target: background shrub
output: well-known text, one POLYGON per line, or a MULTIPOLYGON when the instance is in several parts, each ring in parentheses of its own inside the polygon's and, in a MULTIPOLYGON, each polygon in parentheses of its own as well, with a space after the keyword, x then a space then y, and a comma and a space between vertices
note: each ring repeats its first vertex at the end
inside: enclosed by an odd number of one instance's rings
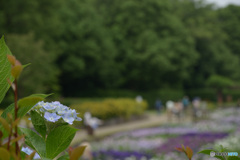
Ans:
POLYGON ((113 118, 122 118, 127 119, 135 115, 142 115, 147 108, 148 105, 146 101, 142 101, 141 103, 137 103, 135 99, 125 98, 120 98, 116 99, 111 98, 101 101, 88 101, 90 102, 85 101, 85 102, 78 104, 74 104, 69 107, 76 109, 78 113, 82 114, 79 116, 82 117, 83 117, 84 113, 88 111, 92 114, 92 116, 105 120, 113 118))

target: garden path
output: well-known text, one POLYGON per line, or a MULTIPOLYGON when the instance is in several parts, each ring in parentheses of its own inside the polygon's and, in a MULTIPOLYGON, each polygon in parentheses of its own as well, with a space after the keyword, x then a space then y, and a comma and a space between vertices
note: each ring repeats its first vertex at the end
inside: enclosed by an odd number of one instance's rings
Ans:
MULTIPOLYGON (((149 113, 146 113, 146 118, 129 122, 115 125, 101 127, 96 129, 94 132, 94 136, 88 136, 86 130, 85 130, 82 129, 78 131, 74 138, 74 139, 71 144, 71 146, 79 145, 83 140, 85 140, 90 141, 94 139, 98 139, 115 133, 120 132, 138 129, 142 128, 158 126, 162 124, 165 124, 170 122, 168 118, 166 113, 161 114, 159 115, 155 113, 151 112, 147 112, 149 113)), ((191 117, 187 116, 187 118, 185 115, 185 119, 184 117, 180 122, 176 117, 172 117, 171 123, 182 123, 189 122, 192 120, 191 117)))

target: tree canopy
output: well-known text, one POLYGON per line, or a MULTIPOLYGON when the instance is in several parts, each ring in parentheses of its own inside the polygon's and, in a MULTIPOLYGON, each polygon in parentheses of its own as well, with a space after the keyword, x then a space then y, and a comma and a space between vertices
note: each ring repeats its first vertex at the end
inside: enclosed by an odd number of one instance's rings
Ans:
POLYGON ((38 91, 43 92, 56 91, 65 96, 77 96, 81 92, 103 89, 127 89, 137 91, 145 91, 166 88, 188 89, 208 87, 207 80, 213 75, 218 75, 236 82, 240 80, 239 66, 240 50, 239 44, 240 38, 240 6, 231 5, 224 8, 215 9, 212 4, 207 4, 203 1, 181 0, 162 1, 156 0, 130 0, 126 1, 118 0, 67 0, 38 1, 12 0, 0 1, 0 34, 5 36, 12 51, 23 63, 32 63, 31 69, 26 69, 27 79, 35 84, 30 83, 24 79, 21 86, 25 88, 23 95, 38 91))

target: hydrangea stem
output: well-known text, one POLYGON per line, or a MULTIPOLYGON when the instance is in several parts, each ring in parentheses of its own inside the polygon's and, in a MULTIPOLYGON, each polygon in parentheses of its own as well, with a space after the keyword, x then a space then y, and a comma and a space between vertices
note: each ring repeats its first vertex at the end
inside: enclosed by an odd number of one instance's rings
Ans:
MULTIPOLYGON (((14 120, 18 119, 17 118, 18 108, 17 100, 18 102, 18 88, 17 84, 18 86, 17 82, 17 78, 14 83, 15 85, 14 95, 15 109, 15 116, 14 120)), ((15 145, 16 143, 16 147, 15 150, 17 157, 19 152, 20 151, 18 141, 16 141, 15 145)), ((18 127, 16 124, 15 129, 14 135, 16 139, 18 135, 18 127)))
POLYGON ((12 133, 12 125, 11 128, 10 133, 8 138, 7 149, 10 150, 10 144, 12 133))

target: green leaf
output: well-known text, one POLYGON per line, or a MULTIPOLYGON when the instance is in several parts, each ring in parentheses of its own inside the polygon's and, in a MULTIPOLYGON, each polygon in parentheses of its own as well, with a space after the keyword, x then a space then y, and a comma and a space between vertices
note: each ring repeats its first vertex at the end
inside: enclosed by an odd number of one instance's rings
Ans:
POLYGON ((18 117, 22 117, 26 115, 25 114, 29 112, 34 105, 40 101, 44 100, 45 98, 49 96, 50 95, 42 94, 34 94, 32 95, 19 100, 18 103, 19 106, 18 117))
MULTIPOLYGON (((205 149, 207 150, 203 150, 197 153, 200 153, 205 154, 210 156, 210 152, 217 152, 215 150, 209 149, 205 149)), ((213 156, 216 158, 223 160, 225 160, 224 157, 220 156, 213 156)))
POLYGON ((31 65, 31 63, 27 63, 29 64, 22 65, 23 69, 30 65, 31 65))
POLYGON ((35 111, 31 111, 30 116, 31 114, 31 120, 33 124, 36 131, 41 134, 41 135, 45 140, 46 134, 47 127, 46 129, 46 127, 44 118, 39 114, 35 111))
POLYGON ((234 156, 230 156, 226 159, 229 160, 240 160, 240 157, 234 156))
POLYGON ((69 160, 69 155, 64 155, 60 157, 56 160, 69 160))
POLYGON ((46 142, 46 147, 47 153, 46 157, 49 158, 54 158, 60 153, 66 149, 70 144, 76 133, 77 129, 74 128, 70 126, 60 126, 51 131, 48 136, 46 142))
POLYGON ((42 160, 53 160, 48 158, 43 157, 42 156, 42 160))
POLYGON ((198 154, 200 153, 210 155, 210 152, 213 152, 211 151, 216 152, 216 151, 211 149, 207 149, 205 150, 199 151, 198 154))
POLYGON ((45 157, 46 153, 46 144, 43 138, 42 138, 35 132, 30 129, 26 128, 20 128, 20 129, 26 137, 25 138, 26 144, 29 144, 30 147, 36 150, 41 157, 45 157))
POLYGON ((0 117, 0 125, 1 123, 3 127, 10 135, 11 130, 9 124, 4 118, 0 117))
MULTIPOLYGON (((20 118, 26 115, 26 114, 34 105, 40 101, 44 100, 44 99, 50 95, 52 94, 34 94, 19 100, 18 103, 19 107, 18 116, 20 118)), ((13 115, 14 113, 14 103, 12 104, 5 109, 1 115, 1 117, 6 118, 7 118, 7 114, 10 113, 13 115)))
POLYGON ((34 94, 32 95, 31 95, 27 97, 23 98, 18 101, 19 108, 28 106, 33 105, 34 105, 38 102, 43 100, 50 95, 52 94, 34 94))
MULTIPOLYGON (((11 104, 11 105, 7 107, 1 115, 2 118, 6 119, 7 118, 7 114, 9 113, 13 114, 14 108, 14 104, 11 104)), ((0 124, 0 129, 3 133, 3 138, 7 137, 8 136, 8 132, 5 130, 3 130, 3 125, 0 124)))
POLYGON ((2 112, 1 117, 6 119, 7 118, 7 114, 10 113, 13 115, 14 109, 14 103, 10 105, 3 111, 3 114, 2 112))
POLYGON ((11 51, 9 49, 5 43, 4 39, 4 35, 0 40, 0 78, 0 103, 1 103, 10 86, 7 81, 8 77, 11 81, 13 81, 13 77, 11 75, 11 65, 7 58, 7 54, 12 55, 11 51))
MULTIPOLYGON (((25 116, 29 111, 30 110, 31 110, 34 105, 40 101, 44 100, 44 99, 50 95, 52 94, 34 94, 19 100, 18 103, 19 107, 18 116, 20 118, 25 116)), ((3 111, 2 115, 1 113, 1 118, 2 116, 5 120, 7 118, 7 114, 9 113, 13 115, 14 117, 14 103, 10 105, 3 111)), ((7 133, 5 132, 3 132, 4 138, 7 136, 7 133)), ((2 130, 3 128, 1 124, 0 125, 0 129, 2 130)))

